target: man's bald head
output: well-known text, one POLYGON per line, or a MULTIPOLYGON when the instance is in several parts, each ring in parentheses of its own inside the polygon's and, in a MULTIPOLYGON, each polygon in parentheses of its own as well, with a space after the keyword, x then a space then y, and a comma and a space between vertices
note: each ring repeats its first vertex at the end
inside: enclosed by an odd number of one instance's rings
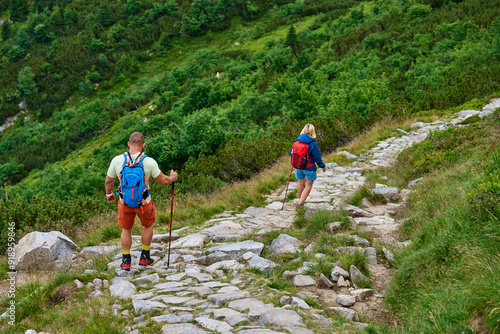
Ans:
POLYGON ((145 143, 145 139, 142 133, 138 132, 133 132, 135 133, 132 133, 129 139, 129 144, 134 147, 140 147, 145 143))

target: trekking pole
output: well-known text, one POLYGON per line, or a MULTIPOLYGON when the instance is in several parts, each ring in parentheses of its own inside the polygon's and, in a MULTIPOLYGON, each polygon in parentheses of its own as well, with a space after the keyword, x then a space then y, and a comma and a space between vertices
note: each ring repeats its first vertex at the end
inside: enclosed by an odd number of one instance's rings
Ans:
POLYGON ((293 166, 292 165, 291 169, 288 182, 286 190, 284 199, 282 208, 281 212, 282 211, 284 210, 285 200, 286 202, 287 191, 289 186, 291 175, 293 170, 293 166))
POLYGON ((170 227, 169 242, 168 255, 167 264, 167 268, 169 268, 170 255, 171 243, 172 226, 173 218, 173 213, 174 195, 174 186, 175 182, 172 183, 171 204, 171 212, 170 227))

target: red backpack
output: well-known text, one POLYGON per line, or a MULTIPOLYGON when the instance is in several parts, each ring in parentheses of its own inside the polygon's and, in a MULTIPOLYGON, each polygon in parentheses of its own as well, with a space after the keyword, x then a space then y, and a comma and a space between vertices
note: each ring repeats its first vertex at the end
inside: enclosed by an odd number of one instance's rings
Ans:
POLYGON ((293 144, 292 149, 292 154, 291 163, 294 168, 299 169, 306 169, 314 166, 315 164, 310 163, 310 159, 308 153, 309 149, 309 145, 304 143, 300 141, 297 141, 293 144))

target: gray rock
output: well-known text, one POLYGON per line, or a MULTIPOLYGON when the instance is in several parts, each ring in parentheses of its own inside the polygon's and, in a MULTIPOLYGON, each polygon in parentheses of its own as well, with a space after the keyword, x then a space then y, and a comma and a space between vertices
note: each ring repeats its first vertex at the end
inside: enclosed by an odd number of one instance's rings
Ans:
POLYGON ((147 313, 151 313, 160 310, 160 311, 165 309, 168 307, 164 304, 159 302, 146 300, 133 300, 132 303, 135 313, 141 315, 147 313))
POLYGON ((313 216, 316 211, 318 211, 318 209, 316 208, 311 208, 313 207, 309 208, 308 209, 304 215, 304 219, 308 220, 309 219, 313 216))
POLYGON ((166 322, 171 323, 185 323, 193 320, 194 318, 192 314, 187 314, 178 316, 173 314, 164 314, 166 315, 156 316, 150 319, 154 321, 160 323, 166 322))
POLYGON ((135 285, 131 283, 126 280, 117 277, 113 279, 111 284, 109 288, 111 296, 112 296, 125 299, 125 298, 129 298, 134 294, 136 293, 136 289, 135 285))
POLYGON ((274 212, 274 210, 272 210, 265 208, 249 206, 243 213, 254 217, 263 217, 268 215, 274 212))
POLYGON ((332 288, 334 284, 322 273, 321 273, 319 278, 319 282, 321 287, 332 288))
POLYGON ((357 156, 352 154, 347 151, 341 151, 336 154, 338 155, 343 155, 347 157, 349 159, 355 159, 359 158, 357 156))
POLYGON ((356 287, 357 283, 368 282, 369 282, 369 279, 363 274, 361 272, 356 266, 352 265, 351 264, 350 271, 351 279, 355 287, 356 287))
POLYGON ((351 309, 343 307, 330 307, 329 309, 336 313, 338 315, 351 321, 353 320, 355 315, 355 311, 351 309))
POLYGON ((178 273, 180 274, 169 275, 164 279, 167 281, 173 281, 177 282, 187 277, 188 276, 184 273, 178 273))
POLYGON ((251 296, 251 294, 247 291, 235 291, 233 292, 223 293, 219 293, 211 295, 208 296, 207 299, 212 302, 213 302, 218 305, 222 305, 223 303, 228 302, 239 299, 247 298, 251 296))
POLYGON ((262 243, 250 240, 245 240, 247 241, 238 242, 210 248, 208 251, 210 253, 218 252, 222 252, 228 254, 231 258, 236 260, 241 258, 242 255, 248 252, 254 253, 259 256, 265 245, 262 243))
POLYGON ((283 327, 284 326, 303 326, 304 324, 302 319, 298 313, 292 310, 289 310, 281 308, 274 308, 269 310, 265 311, 260 315, 259 322, 261 324, 272 324, 283 327))
POLYGON ((261 257, 251 252, 250 252, 243 254, 243 258, 248 261, 247 262, 251 269, 252 268, 256 268, 262 271, 270 270, 270 269, 274 268, 279 267, 279 265, 270 260, 261 257))
POLYGON ((179 304, 183 304, 194 299, 194 297, 184 297, 168 295, 159 295, 150 299, 152 300, 150 301, 160 301, 164 303, 165 304, 171 304, 175 305, 179 304))
POLYGON ((257 299, 253 298, 247 298, 231 301, 228 305, 228 307, 242 312, 248 310, 248 317, 259 317, 264 311, 272 309, 274 306, 271 304, 265 304, 261 301, 257 299))
POLYGON ((464 110, 457 113, 455 114, 458 115, 460 117, 468 117, 473 116, 481 113, 479 112, 481 111, 473 110, 464 110))
POLYGON ((394 260, 394 256, 391 251, 387 249, 383 246, 382 245, 382 250, 385 256, 388 261, 392 261, 394 260))
POLYGON ((79 289, 84 288, 85 285, 80 281, 77 279, 76 278, 73 282, 73 284, 74 282, 78 290, 79 289))
POLYGON ((146 293, 135 294, 131 296, 132 300, 144 300, 152 298, 154 296, 153 292, 144 292, 146 293))
POLYGON ((286 234, 280 234, 276 239, 271 242, 270 248, 273 252, 274 253, 294 253, 299 251, 298 247, 302 245, 302 242, 299 240, 286 234))
POLYGON ((291 304, 292 300, 292 297, 285 295, 280 298, 280 304, 283 305, 287 305, 291 304))
POLYGON ((255 328, 257 329, 247 329, 239 331, 238 330, 238 334, 284 334, 281 332, 279 332, 268 329, 261 329, 255 328))
POLYGON ((215 309, 214 312, 214 317, 217 321, 224 318, 227 323, 232 326, 234 326, 242 322, 249 321, 248 317, 242 314, 241 313, 229 308, 223 308, 219 309, 215 309))
POLYGON ((230 270, 236 270, 243 269, 245 266, 241 264, 235 260, 229 260, 225 261, 222 261, 212 264, 205 269, 209 272, 214 272, 217 270, 224 268, 230 270))
POLYGON ((291 300, 291 306, 293 307, 295 306, 299 308, 306 309, 311 309, 311 307, 302 299, 298 297, 292 297, 291 300))
POLYGON ((84 258, 95 257, 103 255, 106 255, 110 253, 116 252, 120 249, 119 246, 91 246, 89 247, 85 247, 80 251, 80 255, 84 257, 84 258))
POLYGON ((286 327, 282 327, 291 334, 313 334, 315 333, 311 330, 303 327, 293 326, 284 326, 286 327))
POLYGON ((399 196, 399 193, 398 188, 394 187, 388 187, 384 188, 380 188, 372 189, 369 191, 374 194, 381 195, 389 202, 398 200, 399 196))
POLYGON ((335 266, 332 270, 331 272, 331 276, 337 276, 337 277, 341 276, 345 278, 348 278, 350 276, 349 272, 348 272, 340 267, 339 266, 335 266))
POLYGON ((292 278, 296 276, 300 274, 297 272, 289 271, 287 270, 283 272, 283 277, 285 278, 289 278, 294 279, 292 278))
POLYGON ((356 300, 354 296, 348 295, 338 294, 336 300, 337 304, 338 304, 345 307, 349 307, 355 304, 356 300))
POLYGON ((376 265, 377 263, 377 259, 376 255, 377 253, 375 248, 371 247, 367 247, 365 250, 365 253, 369 264, 372 265, 376 265))
POLYGON ((298 275, 293 278, 293 282, 294 286, 299 287, 313 286, 317 284, 316 283, 314 279, 310 276, 300 275, 298 275))
POLYGON ((97 287, 95 287, 95 290, 90 293, 87 297, 89 299, 96 299, 104 295, 102 291, 97 287))
POLYGON ((370 212, 357 207, 352 205, 346 204, 341 207, 341 209, 346 211, 349 212, 352 217, 371 217, 375 216, 370 212))
POLYGON ((337 283, 337 287, 349 287, 349 281, 346 281, 343 276, 339 276, 338 279, 337 283))
MULTIPOLYGON (((320 319, 311 321, 322 328, 326 329, 333 325, 333 321, 330 319, 320 319)), ((332 334, 334 334, 333 332, 332 334)))
POLYGON ((101 287, 103 283, 101 279, 97 278, 96 278, 91 282, 95 285, 93 286, 101 287))
POLYGON ((425 123, 421 122, 417 122, 412 124, 411 123, 411 128, 421 128, 425 126, 425 123))
POLYGON ((140 277, 139 277, 133 280, 136 284, 156 284, 160 282, 160 278, 157 272, 153 274, 140 277))
POLYGON ((328 223, 327 226, 328 230, 332 233, 336 233, 334 232, 340 229, 342 225, 341 222, 330 222, 332 223, 328 223))
POLYGON ((199 317, 195 318, 195 321, 201 326, 206 329, 220 333, 228 332, 232 330, 234 328, 227 323, 223 321, 220 321, 211 319, 207 316, 201 316, 203 317, 199 317))
POLYGON ((27 330, 23 333, 26 334, 36 334, 38 333, 34 330, 30 329, 28 330, 27 330))
POLYGON ((162 330, 163 334, 203 334, 208 333, 197 326, 191 323, 186 323, 184 324, 175 324, 163 325, 162 330))
POLYGON ((314 249, 316 245, 315 242, 313 242, 309 244, 304 250, 304 252, 308 253, 313 252, 314 249))
POLYGON ((179 239, 173 242, 172 241, 171 247, 172 249, 179 248, 200 248, 204 245, 205 235, 199 234, 192 234, 185 237, 179 239))
POLYGON ((203 266, 208 266, 214 263, 227 260, 231 260, 232 259, 230 255, 226 253, 220 251, 216 251, 206 256, 200 257, 196 260, 194 261, 203 266))
POLYGON ((409 189, 410 187, 410 189, 415 187, 422 179, 423 181, 423 177, 421 177, 416 179, 415 179, 409 182, 408 187, 409 189))
POLYGON ((361 302, 365 300, 373 295, 373 290, 371 289, 356 289, 358 290, 353 290, 350 292, 353 297, 354 295, 356 302, 361 302))
POLYGON ((59 270, 69 268, 74 250, 78 246, 62 233, 57 231, 45 232, 39 232, 35 231, 28 234, 21 238, 15 248, 15 266, 16 270, 25 270, 33 268, 59 270))
POLYGON ((362 200, 361 198, 361 206, 365 207, 369 207, 373 205, 371 203, 367 198, 363 198, 362 200))
MULTIPOLYGON (((154 234, 152 240, 153 243, 161 243, 168 242, 169 240, 170 234, 168 233, 164 233, 166 234, 154 234)), ((179 239, 181 237, 177 234, 172 232, 171 237, 171 241, 174 241, 179 239)))

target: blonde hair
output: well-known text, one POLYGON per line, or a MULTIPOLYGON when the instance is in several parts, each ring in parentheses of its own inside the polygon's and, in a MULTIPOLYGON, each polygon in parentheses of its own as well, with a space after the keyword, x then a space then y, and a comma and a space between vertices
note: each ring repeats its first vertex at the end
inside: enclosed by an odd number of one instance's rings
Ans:
POLYGON ((309 123, 307 123, 302 130, 300 134, 306 134, 310 136, 310 137, 314 139, 316 138, 315 127, 313 124, 309 123))

